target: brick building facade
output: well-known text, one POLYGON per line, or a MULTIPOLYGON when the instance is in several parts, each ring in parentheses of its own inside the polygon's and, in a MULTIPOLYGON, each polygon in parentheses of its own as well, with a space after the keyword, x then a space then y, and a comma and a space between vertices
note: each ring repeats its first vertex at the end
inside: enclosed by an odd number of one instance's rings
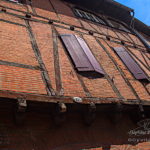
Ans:
POLYGON ((10 1, 0 0, 0 47, 1 47, 0 60, 0 149, 5 150, 69 150, 88 149, 96 147, 102 147, 98 149, 113 150, 118 149, 122 150, 131 149, 150 150, 150 144, 149 127, 143 127, 143 124, 149 125, 150 97, 150 48, 149 43, 150 31, 149 27, 140 22, 131 15, 133 10, 112 1, 90 1, 86 0, 80 1, 69 0, 65 1, 61 0, 14 0, 10 1), (136 135, 130 131, 140 126, 144 132, 145 131, 143 135, 136 135))

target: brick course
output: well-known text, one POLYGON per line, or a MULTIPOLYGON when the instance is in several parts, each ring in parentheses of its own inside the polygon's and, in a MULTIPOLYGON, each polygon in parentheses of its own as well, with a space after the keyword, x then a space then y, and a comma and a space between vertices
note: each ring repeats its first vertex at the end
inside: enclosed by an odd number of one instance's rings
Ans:
POLYGON ((15 9, 26 12, 27 10, 25 6, 21 4, 17 4, 12 2, 9 2, 2 0, 0 1, 0 5, 14 9, 15 9))
MULTIPOLYGON (((65 2, 49 0, 41 1, 33 1, 33 7, 38 15, 51 19, 63 21, 65 23, 72 25, 79 26, 83 25, 83 29, 76 29, 80 32, 87 33, 84 29, 96 31, 98 37, 105 37, 97 33, 111 36, 115 38, 119 38, 118 41, 123 40, 129 42, 143 46, 139 40, 135 36, 128 33, 122 32, 115 29, 111 29, 102 25, 95 24, 89 21, 79 19, 75 18, 74 14, 70 7, 73 7, 73 5, 69 5, 65 2), (133 43, 132 40, 135 42, 133 43)), ((1 43, 1 53, 1 60, 5 61, 12 62, 34 66, 39 66, 37 59, 31 45, 29 36, 28 32, 26 28, 21 26, 8 23, 1 22, 1 35, 4 37, 1 43), (9 49, 9 53, 7 52, 9 49)), ((96 39, 91 36, 82 34, 82 35, 90 46, 91 50, 108 75, 113 81, 115 86, 117 87, 121 94, 125 99, 136 99, 135 96, 128 85, 123 78, 113 62, 106 53, 101 46, 97 43, 96 39)), ((40 51, 41 52, 41 56, 48 72, 52 85, 52 86, 56 91, 56 83, 54 67, 53 41, 52 34, 52 30, 51 26, 46 24, 34 22, 30 22, 34 35, 40 51)), ((84 97, 85 93, 81 84, 70 61, 60 40, 58 40, 59 63, 60 67, 64 95, 69 96, 79 96, 84 97)), ((117 97, 113 90, 110 84, 106 78, 100 79, 89 79, 85 77, 82 77, 83 82, 93 97, 117 97)), ((115 47, 122 47, 122 45, 112 42, 107 41, 107 39, 105 43, 103 40, 99 39, 102 45, 106 48, 108 52, 122 70, 126 78, 134 85, 133 82, 140 85, 142 84, 138 81, 134 81, 135 79, 122 62, 110 47, 115 47), (110 46, 108 48, 107 42, 110 46)), ((19 10, 26 12, 27 11, 25 6, 7 2, 0 0, 1 5, 16 9, 16 11, 12 10, 8 9, 8 12, 24 16, 24 14, 20 12, 16 12, 19 10)), ((134 57, 148 75, 150 74, 148 69, 139 62, 135 57, 137 57, 146 65, 150 63, 148 58, 150 54, 144 53, 147 63, 141 55, 139 51, 134 48, 128 48, 134 53, 134 57)), ((1 13, 0 16, 2 19, 21 24, 25 26, 25 21, 15 16, 4 13, 1 13)), ((67 33, 75 34, 81 36, 77 32, 73 32, 68 29, 64 29, 60 27, 56 29, 62 34, 67 33)), ((144 91, 147 96, 147 92, 143 86, 139 86, 138 93, 140 93, 139 90, 144 91)), ((40 18, 35 16, 32 18, 38 19, 42 21, 46 21, 46 19, 40 18)), ((145 96, 141 96, 143 100, 144 99, 149 97, 145 96)), ((147 90, 149 90, 149 85, 146 85, 147 90)), ((69 26, 61 24, 68 28, 69 26)), ((144 46, 143 49, 145 51, 144 46)))
MULTIPOLYGON (((39 66, 38 65, 37 59, 34 53, 30 42, 29 35, 26 28, 20 26, 7 23, 1 22, 1 33, 4 38, 1 43, 2 50, 1 60, 6 61, 35 66, 39 66), (6 52, 9 50, 9 53, 6 52), (6 44, 3 43, 10 43, 6 44)), ((37 2, 33 1, 33 6, 35 7, 37 14, 49 18, 57 20, 60 18, 63 22, 78 26, 80 26, 80 21, 86 29, 112 36, 112 37, 131 42, 133 41, 142 46, 143 46, 135 36, 130 34, 128 38, 128 34, 123 32, 118 32, 115 30, 111 30, 101 25, 95 24, 88 21, 87 22, 79 19, 76 25, 76 18, 65 18, 68 17, 74 17, 72 10, 66 4, 59 1, 49 1, 39 1, 37 2), (40 14, 37 10, 43 11, 43 14, 40 14)), ((50 79, 52 83, 52 87, 56 90, 55 74, 54 69, 52 30, 50 26, 42 23, 31 22, 31 26, 41 53, 41 55, 49 75, 50 79)), ((88 44, 101 65, 103 66, 105 70, 113 81, 115 85, 125 99, 135 99, 135 97, 131 90, 122 77, 112 61, 92 36, 83 35, 88 44)), ((60 64, 62 80, 62 84, 65 92, 67 96, 75 95, 78 96, 85 96, 82 86, 75 73, 70 61, 69 61, 61 42, 58 39, 58 46, 60 58, 59 62, 60 64), (64 73, 67 71, 69 74, 64 73), (74 80, 71 76, 74 76, 74 80), (69 72, 72 72, 71 75, 69 72), (63 68, 65 69, 63 72, 63 68), (80 87, 79 89, 76 87, 80 87)), ((107 79, 88 79, 83 76, 83 80, 90 92, 94 97, 116 97, 116 94, 114 92, 107 79)), ((126 78, 132 81, 133 84, 134 77, 133 77, 126 67, 114 52, 107 46, 107 42, 111 47, 122 47, 122 45, 107 41, 106 43, 102 40, 100 40, 102 44, 107 50, 117 63, 124 73, 126 78)), ((6 20, 25 25, 24 20, 5 13, 1 13, 1 18, 6 20)), ((146 56, 147 64, 142 56, 141 57, 140 51, 138 51, 133 48, 128 48, 133 52, 136 57, 141 58, 140 60, 146 65, 150 62, 146 56)), ((14 8, 19 10, 25 6, 18 5, 11 3, 7 3, 1 0, 1 4, 5 6, 6 4, 10 7, 17 6, 14 8)), ((67 33, 78 34, 65 29, 59 28, 58 29, 61 34, 67 33)), ((149 75, 150 73, 148 69, 146 68, 135 58, 139 63, 145 72, 149 75)), ((17 13, 17 11, 7 10, 11 13, 17 13)), ((146 85, 146 86, 149 91, 149 85, 146 85)), ((142 96, 142 99, 147 97, 142 96)), ((136 83, 140 84, 138 80, 136 83)), ((80 28, 79 31, 83 31, 80 28)), ((21 15, 20 11, 18 14, 21 15)), ((38 19, 38 17, 35 18, 38 19)))
POLYGON ((9 66, 0 65, 0 89, 2 90, 19 92, 28 93, 45 94, 46 94, 45 86, 42 80, 40 71, 33 70, 21 68, 17 67, 9 66))
POLYGON ((38 66, 38 62, 37 61, 31 45, 29 36, 27 31, 25 27, 20 26, 12 24, 1 22, 0 23, 1 28, 0 29, 1 37, 0 48, 1 46, 0 60, 11 62, 12 62, 29 65, 36 66, 38 66))
POLYGON ((51 26, 49 25, 44 24, 40 23, 31 22, 31 26, 33 30, 34 35, 37 42, 38 48, 40 49, 41 55, 41 56, 46 67, 46 71, 47 70, 52 83, 52 86, 55 90, 56 88, 55 78, 54 65, 54 61, 53 48, 52 31, 51 26), (42 29, 42 33, 41 31, 42 29))
MULTIPOLYGON (((10 96, 12 92, 31 95, 40 95, 42 100, 43 96, 50 98, 47 94, 46 86, 48 86, 46 83, 42 73, 45 71, 48 75, 53 88, 56 92, 58 97, 62 100, 64 95, 72 100, 73 97, 99 98, 103 99, 104 103, 109 103, 106 98, 117 100, 120 93, 124 100, 129 100, 133 102, 143 100, 149 102, 150 98, 149 94, 150 90, 150 84, 145 84, 135 79, 134 77, 113 50, 112 47, 125 47, 127 50, 132 52, 133 57, 147 74, 149 77, 150 73, 149 69, 150 65, 150 55, 139 39, 133 34, 120 31, 103 25, 97 24, 75 17, 71 7, 75 6, 62 1, 56 0, 32 0, 32 6, 28 6, 0 0, 0 8, 7 7, 7 12, 0 12, 0 63, 6 60, 6 64, 0 64, 0 91, 8 91, 10 96), (88 78, 78 73, 75 69, 70 58, 67 53, 63 45, 57 32, 60 34, 75 34, 85 39, 95 57, 107 74, 102 78, 88 78), (59 60, 57 62, 60 67, 60 75, 56 70, 55 65, 55 59, 54 52, 56 52, 55 47, 56 45, 58 49, 59 60), (61 93, 61 97, 57 88, 58 80, 56 79, 59 75, 62 86, 61 93), (24 19, 26 12, 33 13, 30 19, 24 19), (40 52, 41 56, 37 56, 37 54, 34 50, 36 43, 40 52), (29 33, 29 26, 26 25, 28 21, 30 25, 35 39, 29 33), (38 58, 42 58, 40 63, 45 66, 45 70, 41 70, 38 58), (53 19, 54 21, 52 25, 48 24, 48 19, 53 19), (71 25, 76 26, 75 31, 71 31, 70 28, 71 25), (121 45, 121 39, 130 45, 121 45), (89 30, 94 31, 94 35, 89 35, 89 30), (106 39, 106 36, 111 36, 110 41, 106 39), (57 43, 53 44, 56 37, 57 39, 57 43), (119 90, 119 95, 116 91, 115 88, 119 90), (23 67, 20 65, 25 65, 29 67, 23 67), (54 38, 54 31, 57 36, 54 38), (18 65, 18 67, 14 66, 14 63, 18 65)), ((7 109, 3 111, 3 106, 0 114, 1 118, 0 123, 3 123, 7 127, 6 134, 10 142, 11 143, 1 148, 22 149, 27 150, 31 149, 40 150, 51 150, 57 148, 63 150, 71 150, 70 147, 74 150, 78 148, 94 147, 94 146, 103 144, 110 145, 112 150, 118 149, 129 149, 148 150, 150 146, 148 142, 134 146, 128 145, 120 145, 126 141, 127 141, 127 134, 130 129, 136 127, 137 129, 137 125, 133 124, 129 118, 131 114, 123 116, 122 119, 126 118, 125 122, 119 121, 115 124, 112 123, 109 115, 115 115, 110 113, 99 114, 93 127, 86 128, 85 126, 80 125, 82 115, 80 111, 79 116, 73 112, 72 114, 68 113, 69 120, 64 126, 64 128, 56 128, 51 121, 49 123, 50 115, 45 113, 27 113, 27 120, 22 128, 15 127, 9 114, 4 113, 7 109)), ((101 146, 97 149, 93 148, 93 150, 102 150, 101 146)), ((48 111, 52 111, 47 103, 48 111)), ((78 106, 83 107, 80 104, 78 106)))

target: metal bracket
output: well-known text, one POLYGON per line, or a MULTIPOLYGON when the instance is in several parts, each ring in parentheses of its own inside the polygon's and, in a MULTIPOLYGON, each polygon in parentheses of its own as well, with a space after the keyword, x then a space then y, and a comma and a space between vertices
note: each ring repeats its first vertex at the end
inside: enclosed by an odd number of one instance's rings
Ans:
POLYGON ((93 31, 90 30, 89 33, 89 35, 93 35, 94 34, 93 31))
POLYGON ((53 20, 52 22, 51 18, 48 22, 49 24, 53 24, 53 20))
POLYGON ((6 12, 7 11, 6 8, 3 7, 1 10, 1 11, 6 12))
POLYGON ((75 29, 75 27, 74 26, 70 26, 70 30, 74 31, 75 29))
POLYGON ((25 16, 26 18, 30 18, 33 17, 29 14, 26 14, 25 16))

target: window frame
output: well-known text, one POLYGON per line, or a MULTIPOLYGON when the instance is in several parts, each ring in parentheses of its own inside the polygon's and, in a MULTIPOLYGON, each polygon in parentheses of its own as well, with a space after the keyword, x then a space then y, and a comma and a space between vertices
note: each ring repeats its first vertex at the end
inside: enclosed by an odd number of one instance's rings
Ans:
POLYGON ((87 10, 84 10, 80 8, 76 7, 75 8, 74 6, 73 11, 76 17, 80 18, 84 20, 89 21, 93 23, 100 24, 106 26, 107 26, 107 22, 101 17, 94 13, 87 10), (87 16, 87 19, 86 17, 82 17, 81 15, 78 15, 79 14, 75 12, 79 11, 80 14, 81 14, 80 11, 84 12, 86 14, 83 14, 87 16), (88 18, 90 14, 91 18, 88 19, 88 18))
POLYGON ((131 33, 131 31, 129 27, 128 27, 123 23, 117 20, 111 18, 107 18, 108 25, 112 28, 119 30, 124 32, 131 33), (118 24, 117 25, 121 26, 121 28, 116 27, 115 25, 114 24, 118 24), (113 25, 113 21, 114 23, 113 25))
POLYGON ((6 0, 13 3, 20 3, 20 0, 6 0))
POLYGON ((18 1, 12 0, 6 0, 9 2, 16 4, 26 4, 26 0, 16 0, 18 1), (25 2, 24 3, 24 1, 25 1, 25 2))
POLYGON ((111 28, 121 31, 128 33, 134 34, 130 31, 132 30, 126 25, 122 22, 110 17, 106 16, 102 18, 102 17, 94 13, 87 10, 81 9, 83 8, 76 7, 72 8, 73 11, 75 16, 82 19, 90 22, 93 23, 105 26, 111 28), (86 13, 88 13, 94 16, 95 18, 96 16, 96 20, 98 18, 100 19, 99 23, 98 21, 93 21, 93 20, 82 17, 81 18, 81 14, 78 15, 76 12, 76 10, 82 11, 86 13), (121 28, 118 28, 114 26, 111 22, 111 21, 121 26, 121 28))

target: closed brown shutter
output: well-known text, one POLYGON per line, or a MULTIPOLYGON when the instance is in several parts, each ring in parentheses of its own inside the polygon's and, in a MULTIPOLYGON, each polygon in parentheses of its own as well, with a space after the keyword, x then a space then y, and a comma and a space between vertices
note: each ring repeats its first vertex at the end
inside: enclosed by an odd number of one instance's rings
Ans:
POLYGON ((68 52, 71 57, 71 59, 72 59, 76 69, 81 72, 86 71, 97 72, 103 75, 104 75, 104 73, 101 68, 97 61, 91 52, 89 48, 83 39, 80 38, 72 34, 63 34, 65 35, 60 35, 63 42, 68 52))
POLYGON ((92 65, 95 71, 100 73, 103 74, 104 74, 104 73, 99 64, 93 55, 91 51, 88 46, 82 38, 76 36, 77 39, 80 45, 88 58, 89 61, 92 65))
POLYGON ((117 54, 121 59, 123 62, 134 76, 136 79, 141 80, 148 80, 148 77, 147 76, 141 68, 131 56, 123 47, 115 47, 114 49, 117 54))

